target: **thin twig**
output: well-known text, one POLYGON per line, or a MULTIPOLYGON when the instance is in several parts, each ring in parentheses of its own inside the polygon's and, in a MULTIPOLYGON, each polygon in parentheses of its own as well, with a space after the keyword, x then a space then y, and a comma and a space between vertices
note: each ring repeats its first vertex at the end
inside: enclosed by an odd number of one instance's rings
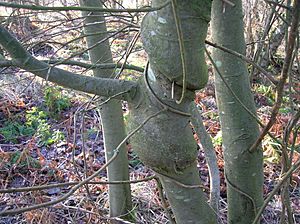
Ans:
POLYGON ((178 101, 177 99, 176 102, 177 104, 181 104, 184 98, 186 91, 186 85, 187 79, 186 81, 187 71, 185 57, 184 36, 183 38, 183 36, 182 27, 180 18, 178 14, 178 5, 177 0, 171 0, 172 6, 172 10, 175 22, 176 27, 177 35, 179 46, 180 54, 182 69, 182 90, 181 97, 178 101))
POLYGON ((167 2, 157 7, 148 7, 150 6, 140 8, 130 9, 132 8, 124 9, 112 9, 96 7, 87 7, 71 6, 53 7, 43 6, 29 5, 10 3, 4 2, 0 2, 0 6, 8 7, 10 8, 27 9, 31 10, 50 11, 48 10, 55 11, 81 11, 102 12, 118 12, 122 13, 139 12, 150 12, 159 10, 163 8, 169 4, 170 3, 168 0, 167 2))
POLYGON ((171 224, 175 224, 175 222, 170 213, 168 209, 167 203, 164 197, 163 188, 163 187, 159 179, 160 178, 155 178, 157 185, 157 189, 158 187, 159 194, 161 201, 162 206, 171 224))
POLYGON ((226 182, 229 186, 237 192, 249 199, 253 207, 254 214, 256 217, 257 211, 257 209, 255 201, 251 196, 235 185, 229 180, 227 175, 225 171, 224 175, 226 182))
POLYGON ((269 194, 265 200, 263 204, 260 208, 252 224, 257 224, 259 220, 261 215, 266 207, 273 197, 279 190, 284 183, 291 177, 292 173, 300 167, 300 160, 298 160, 295 164, 291 166, 291 167, 286 173, 275 187, 269 194))
POLYGON ((188 185, 181 182, 175 179, 174 178, 162 173, 160 173, 156 172, 160 175, 171 180, 171 181, 177 185, 182 187, 185 188, 190 189, 194 189, 199 188, 204 189, 208 191, 210 190, 209 188, 201 184, 197 185, 188 185))
POLYGON ((139 32, 135 34, 127 49, 125 53, 125 58, 123 63, 120 63, 123 65, 120 67, 120 71, 118 73, 115 77, 115 78, 119 78, 125 67, 128 59, 138 39, 140 35, 140 32, 139 32))
POLYGON ((233 7, 235 7, 235 5, 232 1, 228 0, 222 0, 223 2, 233 7))
MULTIPOLYGON (((58 63, 52 64, 51 63, 51 67, 53 67, 57 65, 63 64, 76 56, 82 55, 83 53, 87 52, 92 49, 105 42, 106 41, 110 40, 108 39, 118 34, 124 30, 128 28, 128 26, 126 26, 124 27, 108 36, 100 40, 94 44, 88 47, 82 51, 78 52, 77 52, 66 58, 61 60, 62 61, 58 61, 58 63)), ((92 67, 88 68, 86 69, 92 69, 90 68, 92 67)))
MULTIPOLYGON (((81 182, 79 181, 75 182, 60 183, 52 184, 36 186, 26 187, 20 188, 0 189, 0 193, 4 194, 5 193, 11 193, 24 192, 37 191, 49 189, 54 188, 64 187, 77 185, 78 184, 81 182)), ((103 185, 118 184, 134 184, 151 180, 155 178, 155 175, 154 175, 138 180, 118 181, 93 181, 87 182, 87 184, 94 185, 99 184, 103 185)))
POLYGON ((271 5, 274 5, 279 7, 282 8, 289 10, 293 10, 293 8, 289 6, 285 5, 281 3, 276 2, 268 0, 264 0, 265 2, 271 5))
POLYGON ((299 21, 300 17, 300 2, 299 0, 295 0, 294 3, 294 14, 288 40, 287 47, 286 57, 285 58, 280 80, 277 87, 277 92, 276 97, 277 99, 275 104, 273 107, 271 115, 269 121, 255 142, 250 148, 249 151, 251 152, 255 151, 263 139, 275 122, 278 112, 282 103, 284 90, 284 86, 289 74, 289 69, 292 63, 293 51, 294 51, 295 41, 297 37, 299 21))
POLYGON ((105 165, 104 165, 92 175, 85 179, 80 182, 70 189, 70 191, 64 195, 54 200, 48 202, 30 206, 22 208, 6 210, 0 212, 0 216, 4 216, 11 215, 19 214, 24 212, 33 210, 38 209, 44 207, 48 207, 52 205, 56 204, 65 200, 72 195, 81 187, 89 182, 99 175, 104 169, 116 159, 119 153, 119 150, 124 143, 137 132, 151 119, 157 116, 163 112, 167 110, 165 109, 159 111, 154 114, 149 116, 135 129, 124 138, 117 147, 114 151, 114 153, 112 157, 107 161, 105 165))
MULTIPOLYGON (((70 60, 63 61, 63 63, 61 59, 49 59, 51 60, 47 60, 41 61, 51 64, 55 64, 57 63, 67 65, 75 65, 83 68, 90 69, 96 69, 94 68, 101 69, 105 69, 122 68, 123 66, 123 69, 134 70, 139 72, 143 72, 145 70, 141 67, 129 64, 119 63, 113 63, 97 64, 93 64, 76 61, 70 60)), ((1 60, 0 62, 0 68, 1 66, 1 60)))
POLYGON ((160 99, 155 93, 151 87, 149 82, 148 80, 148 76, 149 62, 148 60, 144 73, 144 79, 146 87, 148 90, 153 96, 162 107, 165 108, 174 113, 189 117, 191 116, 191 114, 177 109, 167 104, 160 99))
POLYGON ((258 70, 270 80, 272 84, 277 85, 278 81, 278 80, 275 79, 272 74, 267 71, 256 63, 242 54, 239 53, 235 51, 225 47, 218 45, 215 43, 210 42, 206 40, 205 43, 213 47, 221 50, 225 52, 233 55, 237 57, 250 64, 258 70))

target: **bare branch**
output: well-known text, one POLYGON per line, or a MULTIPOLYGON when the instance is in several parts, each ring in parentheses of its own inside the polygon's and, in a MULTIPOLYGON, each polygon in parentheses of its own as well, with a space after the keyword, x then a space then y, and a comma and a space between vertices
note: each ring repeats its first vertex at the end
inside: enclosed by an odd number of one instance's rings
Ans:
MULTIPOLYGON (((78 184, 81 182, 70 182, 66 183, 59 183, 44 185, 19 188, 0 189, 0 193, 9 193, 26 192, 44 190, 54 188, 70 186, 73 186, 78 184)), ((119 181, 91 181, 86 183, 89 184, 98 184, 102 185, 113 184, 133 184, 137 183, 144 182, 151 180, 155 178, 155 175, 152 175, 152 176, 144 178, 139 180, 119 181)))
POLYGON ((217 159, 213 145, 210 137, 206 131, 201 117, 201 113, 200 111, 195 104, 196 103, 192 103, 191 108, 192 120, 192 124, 200 141, 204 151, 207 164, 209 170, 210 182, 210 204, 211 206, 215 211, 217 214, 219 211, 220 187, 220 180, 219 171, 217 163, 217 159))
MULTIPOLYGON (((94 68, 103 69, 112 69, 119 68, 137 71, 140 72, 144 72, 144 68, 137 66, 129 64, 115 63, 95 64, 86 63, 78 61, 70 60, 64 61, 66 60, 56 59, 51 59, 49 60, 41 60, 41 62, 44 62, 50 64, 54 64, 59 65, 61 64, 66 65, 70 65, 77 66, 88 69, 96 69, 94 68)), ((10 60, 0 60, 0 67, 8 67, 17 66, 17 64, 14 64, 14 62, 10 60)))
POLYGON ((296 0, 295 2, 294 0, 294 13, 291 27, 288 38, 286 57, 285 58, 283 68, 281 74, 280 80, 278 84, 277 89, 276 97, 277 99, 274 106, 273 107, 270 119, 258 138, 248 151, 252 152, 255 151, 269 130, 273 125, 281 105, 282 104, 284 88, 285 83, 288 77, 290 67, 292 63, 293 53, 297 36, 300 17, 300 1, 296 0))
POLYGON ((274 76, 256 63, 251 60, 245 56, 237 52, 222 46, 220 46, 214 43, 207 41, 205 41, 205 43, 211 46, 219 49, 224 51, 225 52, 233 55, 237 57, 250 64, 258 70, 268 78, 272 83, 273 84, 275 85, 279 82, 273 77, 274 76))
POLYGON ((167 2, 161 5, 162 6, 154 7, 146 6, 141 8, 137 8, 119 9, 111 9, 96 7, 88 7, 70 6, 52 7, 44 6, 30 5, 18 4, 14 3, 0 2, 0 6, 8 7, 10 8, 27 9, 31 10, 48 11, 50 10, 55 11, 80 11, 101 12, 108 12, 112 13, 117 12, 123 13, 144 12, 150 12, 159 10, 163 8, 169 4, 170 3, 168 0, 167 2))
POLYGON ((269 0, 264 0, 265 2, 271 5, 273 5, 289 10, 293 10, 293 8, 289 6, 276 2, 269 0))
POLYGON ((163 187, 159 179, 160 178, 155 178, 157 185, 157 189, 158 187, 159 194, 161 201, 162 206, 171 224, 176 224, 171 215, 168 209, 168 206, 166 200, 165 200, 163 191, 163 187))
POLYGON ((298 160, 295 164, 294 163, 288 171, 287 171, 283 177, 275 187, 269 194, 265 200, 263 204, 260 208, 252 224, 254 224, 258 223, 260 217, 266 207, 275 194, 278 192, 281 187, 291 176, 293 172, 297 170, 300 166, 300 160, 298 160))
POLYGON ((50 66, 46 63, 38 60, 28 53, 23 47, 4 27, 0 26, 0 43, 7 52, 11 55, 13 64, 23 69, 49 81, 53 82, 68 88, 102 96, 113 96, 121 92, 127 92, 117 98, 128 100, 132 100, 136 92, 137 84, 131 81, 118 80, 79 75, 74 73, 69 72, 62 69, 57 68, 53 66, 50 66))

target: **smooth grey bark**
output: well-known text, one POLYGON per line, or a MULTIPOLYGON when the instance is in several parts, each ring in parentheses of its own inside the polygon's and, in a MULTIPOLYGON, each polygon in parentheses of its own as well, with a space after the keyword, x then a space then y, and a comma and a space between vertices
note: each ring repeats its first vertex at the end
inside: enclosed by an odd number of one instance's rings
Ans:
MULTIPOLYGON (((184 52, 180 50, 180 37, 175 23, 173 6, 174 2, 161 10, 149 13, 143 19, 141 30, 142 41, 149 58, 149 65, 145 70, 145 76, 139 82, 142 91, 139 95, 138 103, 130 106, 130 125, 134 128, 150 116, 162 110, 156 118, 151 120, 133 137, 131 142, 134 149, 142 161, 156 172, 160 179, 175 216, 176 223, 197 223, 202 224, 216 223, 216 217, 201 189, 198 169, 196 165, 197 153, 197 147, 190 125, 189 107, 194 98, 194 90, 202 88, 207 83, 207 70, 204 58, 204 42, 210 17, 211 0, 202 1, 194 0, 189 1, 177 0, 175 10, 180 19, 184 48, 184 52), (183 66, 181 58, 183 53, 186 66, 186 82, 187 90, 182 102, 179 104, 175 101, 181 97, 183 82, 183 66)), ((152 6, 160 5, 166 1, 160 0, 153 0, 152 6)))
MULTIPOLYGON (((189 107, 194 98, 194 90, 202 88, 207 82, 207 72, 204 54, 204 42, 210 17, 211 0, 195 1, 177 0, 176 9, 181 24, 184 47, 184 61, 187 65, 186 76, 187 90, 181 103, 177 105, 176 100, 182 96, 183 74, 183 65, 181 59, 182 53, 179 45, 180 39, 175 25, 174 16, 171 3, 163 9, 149 13, 145 18, 142 25, 142 36, 145 47, 149 55, 150 64, 145 71, 145 76, 137 83, 128 82, 117 80, 110 80, 113 87, 108 91, 99 91, 98 95, 111 96, 123 90, 131 91, 125 96, 129 99, 130 110, 130 124, 132 128, 141 127, 132 139, 132 144, 142 161, 156 172, 159 176, 165 190, 176 219, 177 223, 186 223, 213 224, 217 223, 215 215, 208 203, 200 184, 199 171, 196 165, 197 155, 197 146, 190 127, 190 120, 189 107)), ((0 36, 0 44, 5 44, 4 49, 9 49, 13 56, 19 56, 7 42, 0 36)), ((163 0, 153 0, 153 7, 168 2, 163 0)), ((99 86, 106 88, 100 84, 106 79, 88 77, 88 80, 99 80, 99 86)), ((70 79, 73 73, 66 73, 62 70, 55 71, 61 71, 62 77, 54 76, 59 80, 64 78, 65 74, 70 74, 70 79)), ((30 66, 26 68, 26 59, 19 59, 25 63, 22 68, 31 70, 30 66)), ((70 87, 68 82, 61 83, 70 87)), ((52 68, 48 74, 52 75, 52 68)), ((48 77, 42 74, 42 78, 48 77)), ((51 81, 57 81, 52 77, 51 81)), ((35 69, 34 73, 39 74, 35 69)), ((45 68, 41 66, 36 68, 45 68)))
MULTIPOLYGON (((85 16, 85 24, 84 28, 85 34, 88 34, 98 32, 98 35, 88 35, 86 38, 88 48, 95 46, 89 50, 90 59, 93 64, 100 63, 113 63, 112 55, 106 33, 107 30, 105 20, 104 13, 98 12, 82 12, 83 16, 85 16), (96 47, 96 43, 100 43, 96 47)), ((100 112, 103 130, 106 161, 108 161, 113 155, 116 148, 126 136, 121 103, 119 100, 112 99, 100 107, 100 112)), ((130 184, 120 184, 118 185, 109 185, 109 207, 110 217, 122 217, 126 219, 130 219, 130 211, 132 210, 131 197, 130 184)), ((108 181, 124 181, 129 180, 129 167, 126 146, 124 143, 120 149, 119 155, 107 168, 108 181)), ((109 78, 114 78, 114 69, 93 69, 93 72, 96 77, 109 78)), ((80 0, 80 5, 86 7, 97 7, 102 8, 103 6, 100 0, 80 0)))
MULTIPOLYGON (((169 201, 177 223, 181 224, 192 223, 207 224, 216 223, 215 214, 208 204, 200 185, 199 171, 196 164, 197 154, 197 145, 193 137, 192 131, 189 123, 190 117, 188 113, 189 106, 194 97, 194 92, 189 91, 182 105, 177 105, 175 101, 170 101, 171 95, 170 91, 171 83, 162 76, 157 76, 154 81, 149 80, 150 87, 145 80, 140 82, 141 88, 145 90, 138 105, 131 105, 130 116, 130 121, 131 129, 135 128, 145 119, 161 110, 165 110, 154 119, 150 120, 138 133, 132 137, 131 142, 133 148, 137 153, 142 162, 150 167, 156 172, 160 179, 169 201), (152 90, 157 94, 164 103, 169 103, 167 107, 162 106, 153 94, 152 90), (165 92, 165 99, 161 98, 165 92)), ((175 92, 177 98, 181 94, 179 86, 175 92)), ((154 75, 152 69, 149 68, 147 77, 154 75)))
POLYGON ((201 116, 201 112, 194 102, 191 105, 190 110, 192 115, 191 120, 192 124, 197 135, 200 140, 205 156, 206 159, 209 172, 210 182, 210 205, 215 211, 216 215, 220 214, 219 213, 220 188, 220 175, 217 162, 217 158, 213 144, 210 136, 207 132, 203 123, 202 117, 201 116))
POLYGON ((61 69, 57 68, 46 63, 38 60, 29 54, 23 47, 4 27, 0 25, 0 45, 9 53, 12 58, 11 63, 16 66, 47 80, 63 86, 88 93, 109 97, 114 97, 118 99, 122 99, 132 101, 135 97, 137 90, 138 85, 134 82, 121 80, 116 80, 105 78, 100 78, 80 75, 61 69))
MULTIPOLYGON (((233 95, 224 83, 219 74, 215 74, 215 80, 217 101, 222 131, 225 166, 225 175, 227 183, 228 217, 228 223, 237 224, 241 224, 252 223, 256 213, 263 201, 263 159, 262 150, 259 148, 251 154, 248 150, 258 137, 259 131, 258 126, 255 120, 242 106, 233 95)), ((243 17, 242 13, 241 0, 234 0, 235 8, 219 1, 213 1, 212 18, 212 31, 213 41, 217 44, 238 52, 245 55, 245 42, 243 32, 243 17)), ((213 49, 213 58, 218 70, 214 73, 220 72, 231 89, 245 106, 255 115, 256 110, 250 86, 247 69, 245 62, 229 54, 217 49, 213 49)))

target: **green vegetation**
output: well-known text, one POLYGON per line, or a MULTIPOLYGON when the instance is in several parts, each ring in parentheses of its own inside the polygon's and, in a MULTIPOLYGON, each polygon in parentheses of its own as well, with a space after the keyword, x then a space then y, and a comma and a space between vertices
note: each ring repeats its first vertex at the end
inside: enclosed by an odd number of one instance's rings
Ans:
POLYGON ((62 94, 61 90, 57 87, 47 87, 44 92, 44 97, 46 109, 42 109, 41 107, 33 107, 26 111, 25 117, 26 121, 25 124, 22 120, 20 114, 19 114, 4 122, 3 126, 0 130, 3 140, 6 142, 18 143, 25 137, 35 137, 39 146, 48 146, 54 143, 64 140, 64 135, 61 131, 57 130, 51 130, 51 126, 48 122, 50 118, 58 119, 60 116, 62 111, 70 107, 71 105, 70 99, 66 96, 62 94))
POLYGON ((71 105, 70 98, 63 94, 61 88, 57 87, 48 86, 44 91, 44 94, 45 104, 47 107, 48 108, 50 117, 57 119, 58 119, 62 111, 69 108, 71 105))
POLYGON ((25 137, 28 136, 32 136, 35 132, 34 128, 33 128, 30 126, 25 125, 15 121, 6 121, 4 124, 3 128, 0 128, 0 133, 7 142, 17 143, 19 138, 23 136, 25 137))
POLYGON ((31 110, 27 111, 26 118, 27 122, 25 123, 30 127, 34 128, 35 132, 35 136, 38 140, 38 145, 43 146, 48 146, 59 141, 64 140, 64 135, 61 131, 57 130, 53 131, 51 130, 51 126, 47 123, 48 117, 46 112, 41 110, 37 107, 33 107, 31 110))
POLYGON ((9 162, 5 165, 9 168, 14 167, 16 167, 20 169, 24 169, 26 170, 30 168, 39 169, 41 168, 41 165, 39 161, 35 159, 28 155, 27 154, 26 152, 22 152, 16 151, 18 152, 14 152, 10 155, 10 159, 9 162))
POLYGON ((212 142, 214 146, 214 147, 219 146, 221 146, 223 141, 222 136, 222 131, 219 131, 216 136, 215 135, 212 139, 212 142))
POLYGON ((274 103, 275 101, 275 97, 276 99, 274 88, 271 86, 259 85, 261 84, 256 84, 254 87, 254 91, 257 93, 261 94, 266 97, 267 97, 268 101, 268 102, 270 105, 274 103))
POLYGON ((263 149, 264 153, 263 152, 264 157, 264 161, 266 162, 278 164, 280 163, 281 153, 280 144, 276 142, 271 138, 270 137, 266 137, 266 140, 262 142, 263 149))

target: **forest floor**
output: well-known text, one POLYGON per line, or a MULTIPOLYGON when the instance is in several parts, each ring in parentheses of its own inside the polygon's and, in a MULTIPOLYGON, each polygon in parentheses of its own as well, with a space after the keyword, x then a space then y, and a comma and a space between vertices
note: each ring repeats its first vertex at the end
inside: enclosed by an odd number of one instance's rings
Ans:
MULTIPOLYGON (((54 200, 67 193, 71 186, 67 183, 80 181, 90 175, 105 164, 105 157, 100 115, 96 108, 96 103, 100 100, 92 96, 56 87, 29 74, 11 68, 1 69, 0 90, 0 211, 6 209, 13 209, 54 200), (29 187, 66 182, 65 186, 33 191, 3 193, 4 189, 29 187)), ((88 188, 82 187, 66 200, 53 206, 6 217, 0 217, 0 224, 31 223, 56 224, 75 223, 108 223, 108 186, 104 184, 89 184, 88 188)), ((222 148, 222 139, 214 89, 213 79, 210 80, 206 88, 198 92, 195 101, 200 105, 205 126, 212 139, 218 158, 218 164, 221 175, 220 223, 226 223, 227 204, 226 195, 226 185, 224 179, 224 164, 222 148)), ((168 223, 168 219, 163 209, 156 182, 154 179, 148 181, 131 184, 133 206, 133 213, 136 219, 136 223, 147 224, 160 223, 168 223)), ((280 146, 270 138, 266 137, 261 145, 264 151, 264 196, 268 195, 279 180, 281 171, 280 158, 280 146)), ((259 117, 265 124, 268 120, 275 97, 274 91, 267 86, 257 84, 253 89, 259 117)), ((141 163, 128 142, 127 146, 130 169, 130 180, 140 180, 152 176, 153 172, 141 163)), ((300 224, 300 174, 298 170, 294 173, 289 187, 295 222, 300 224)), ((280 195, 276 194, 267 207, 263 215, 262 223, 275 224, 279 223, 282 202, 280 195)), ((282 138, 284 130, 291 115, 291 110, 282 108, 274 126, 270 131, 276 138, 282 138)), ((199 143, 199 153, 198 160, 199 174, 204 184, 209 190, 209 176, 204 154, 199 143)), ((144 66, 146 62, 145 54, 138 51, 129 58, 137 64, 144 66)), ((114 53, 119 51, 128 40, 117 39, 114 45, 114 53)), ((121 74, 127 79, 136 79, 141 73, 133 73, 129 75, 125 72, 121 74)), ((106 181, 106 172, 104 171, 93 181, 106 181)), ((299 152, 294 151, 293 161, 300 160, 299 152)), ((124 102, 124 119, 126 124, 128 112, 124 102)), ((39 49, 33 53, 38 54, 39 49)), ((46 47, 41 51, 47 51, 46 47)))
MULTIPOLYGON (((14 77, 8 76, 5 83, 10 85, 2 84, 2 88, 0 100, 0 189, 18 188, 50 184, 75 182, 82 180, 85 175, 90 175, 104 164, 105 160, 100 116, 95 106, 95 99, 91 96, 71 92, 38 80, 33 82, 30 76, 11 70, 7 73, 16 73, 14 77), (85 162, 88 169, 85 173, 85 162), (84 163, 84 153, 87 157, 84 163)), ((0 224, 19 223, 108 223, 108 204, 107 185, 99 184, 88 185, 88 191, 83 187, 65 201, 53 206, 23 213, 23 214, 0 218, 0 224)), ((220 223, 226 223, 226 186, 224 181, 223 170, 222 141, 215 99, 213 82, 197 94, 196 101, 202 108, 204 123, 214 143, 218 158, 218 163, 221 174, 221 198, 220 223)), ((169 223, 162 206, 155 180, 145 181, 131 185, 136 223, 169 223)), ((53 200, 68 192, 70 185, 35 191, 4 193, 0 192, 0 210, 24 207, 53 200)), ((280 155, 276 144, 269 139, 264 141, 263 145, 265 160, 265 176, 264 193, 265 197, 274 188, 280 176, 280 155)), ((130 180, 140 180, 153 175, 152 171, 141 163, 128 143, 127 147, 130 167, 130 180)), ((300 185, 299 170, 293 176, 290 186, 291 201, 296 223, 300 223, 300 185)), ((281 207, 281 199, 277 193, 266 209, 263 216, 263 223, 279 223, 281 207)), ((199 173, 204 185, 209 189, 209 177, 204 154, 199 146, 200 150, 198 159, 199 173)), ((270 110, 267 98, 262 94, 255 93, 255 97, 260 118, 265 121, 268 116, 265 112, 270 110)), ((281 113, 271 132, 276 136, 281 136, 288 119, 289 113, 281 113)), ((105 170, 95 181, 107 181, 105 170)), ((299 153, 295 151, 294 160, 300 159, 299 153)), ((124 103, 124 115, 126 124, 127 110, 124 103)))

